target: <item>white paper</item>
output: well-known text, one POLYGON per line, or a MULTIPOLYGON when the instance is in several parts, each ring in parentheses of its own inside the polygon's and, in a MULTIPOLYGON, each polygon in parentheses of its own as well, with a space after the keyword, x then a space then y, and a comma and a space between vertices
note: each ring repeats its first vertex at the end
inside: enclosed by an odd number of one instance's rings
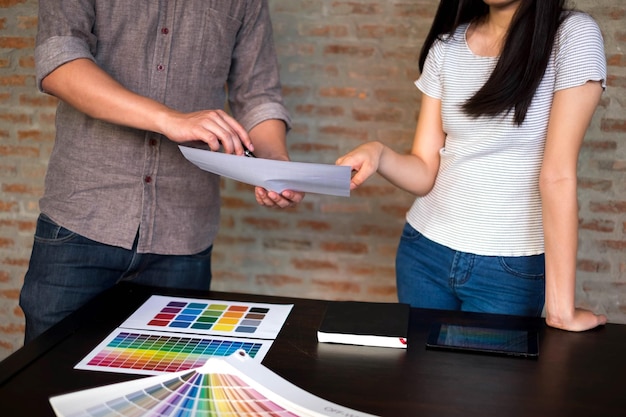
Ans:
MULTIPOLYGON (((152 295, 147 301, 122 323, 119 327, 130 329, 141 329, 159 331, 168 331, 184 333, 226 336, 268 339, 275 339, 291 311, 293 304, 279 304, 251 303, 236 301, 231 301, 152 295), (208 330, 202 330, 191 327, 184 328, 178 327, 167 327, 151 325, 151 321, 165 308, 170 304, 178 302, 185 304, 185 308, 196 303, 202 305, 199 312, 192 313, 191 320, 196 321, 201 314, 201 310, 209 310, 211 305, 219 305, 223 307, 224 315, 229 308, 233 309, 247 308, 246 314, 255 309, 263 309, 262 319, 257 319, 254 332, 240 332, 233 328, 226 330, 221 330, 217 327, 213 327, 208 330)), ((237 323, 243 322, 243 317, 237 323)), ((184 310, 177 312, 183 314, 184 310)))
POLYGON ((284 161, 245 157, 178 145, 185 158, 203 170, 245 183, 261 187, 278 193, 287 190, 315 193, 346 197, 350 196, 351 167, 326 164, 284 161))
POLYGON ((271 304, 153 295, 104 340, 76 365, 75 369, 148 375, 155 375, 196 368, 212 357, 224 357, 239 349, 244 351, 256 361, 261 362, 286 320, 294 304, 271 304))
POLYGON ((119 383, 52 397, 49 401, 58 417, 107 416, 173 416, 244 415, 305 416, 337 416, 366 417, 371 415, 327 401, 299 388, 241 352, 238 352, 226 358, 213 358, 200 368, 119 383))
POLYGON ((197 368, 205 364, 207 360, 218 357, 225 357, 227 353, 239 350, 254 351, 254 357, 250 360, 261 362, 273 344, 273 340, 232 338, 201 335, 180 334, 171 332, 163 332, 117 328, 76 365, 73 369, 140 375, 159 375, 197 368), (158 340, 162 347, 163 340, 172 347, 166 349, 157 345, 145 346, 149 343, 137 343, 138 340, 149 340, 158 340), (220 347, 210 349, 208 345, 220 347), (141 344, 135 348, 134 344, 141 344), (135 341, 129 344, 129 340, 135 341))

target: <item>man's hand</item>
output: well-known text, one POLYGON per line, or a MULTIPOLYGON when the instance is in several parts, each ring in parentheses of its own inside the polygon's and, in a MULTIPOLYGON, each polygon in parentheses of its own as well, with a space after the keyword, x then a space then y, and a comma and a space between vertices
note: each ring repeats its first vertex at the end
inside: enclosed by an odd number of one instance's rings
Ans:
POLYGON ((205 110, 187 114, 175 112, 168 114, 160 128, 163 134, 173 141, 179 143, 191 141, 201 141, 207 144, 211 150, 216 151, 223 147, 224 153, 242 155, 246 148, 253 152, 254 147, 246 130, 233 118, 222 110, 205 110))
POLYGON ((305 193, 286 190, 279 194, 273 191, 269 191, 261 187, 255 187, 255 197, 258 204, 268 207, 281 208, 286 208, 293 207, 300 203, 304 197, 305 193))

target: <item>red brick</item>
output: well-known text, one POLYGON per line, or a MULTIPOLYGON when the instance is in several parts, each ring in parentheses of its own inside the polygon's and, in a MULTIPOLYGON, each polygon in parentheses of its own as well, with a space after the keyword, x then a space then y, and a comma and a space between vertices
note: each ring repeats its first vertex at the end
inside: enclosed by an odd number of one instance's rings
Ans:
POLYGON ((595 231, 599 232, 608 233, 615 231, 615 222, 608 220, 598 220, 582 221, 582 219, 579 223, 579 227, 582 229, 595 231))
POLYGON ((19 49, 34 48, 35 44, 35 40, 31 37, 0 37, 0 48, 13 49, 19 49))
POLYGON ((256 204, 251 203, 243 199, 234 197, 230 197, 222 196, 222 207, 230 209, 248 209, 256 206, 256 204))
POLYGON ((407 39, 411 34, 411 28, 407 25, 394 25, 372 24, 362 24, 357 27, 357 34, 359 38, 364 38, 385 39, 392 38, 407 39))
POLYGON ((6 324, 0 326, 0 334, 20 334, 24 332, 24 325, 10 324, 6 325, 6 324))
POLYGON ((326 125, 319 128, 320 133, 327 135, 345 137, 362 141, 366 141, 369 138, 368 131, 369 130, 357 128, 344 126, 340 126, 326 125))
POLYGON ((302 220, 297 223, 298 230, 306 229, 316 231, 327 231, 332 229, 332 224, 327 221, 302 220))
POLYGON ((270 250, 283 250, 287 251, 300 250, 306 250, 312 248, 312 242, 307 239, 299 239, 277 238, 267 238, 263 240, 263 248, 270 250))
POLYGON ((0 290, 0 298, 4 298, 14 300, 18 300, 20 292, 20 289, 3 289, 5 290, 0 290))
POLYGON ((26 0, 0 0, 0 9, 3 8, 10 8, 15 6, 26 2, 26 0))
POLYGON ((278 219, 268 218, 251 217, 247 217, 243 219, 245 224, 252 227, 256 229, 265 230, 273 230, 280 229, 284 226, 278 219))
POLYGON ((369 253, 368 245, 364 243, 358 242, 334 242, 322 242, 319 247, 326 252, 335 253, 362 254, 369 253))
POLYGON ((601 273, 605 273, 610 272, 611 268, 611 263, 604 261, 599 261, 580 259, 577 263, 577 270, 586 272, 601 273))
POLYGON ((5 182, 2 186, 2 191, 6 193, 12 193, 24 195, 38 196, 42 194, 43 188, 39 186, 33 186, 24 184, 14 183, 10 184, 5 182))
POLYGON ((43 107, 56 108, 58 103, 58 99, 52 96, 45 94, 25 94, 20 96, 20 104, 25 106, 38 107, 43 107))
POLYGON ((304 283, 304 280, 301 278, 288 275, 280 274, 260 274, 255 277, 256 284, 261 285, 266 285, 274 287, 279 287, 289 285, 300 285, 304 283))
POLYGON ((372 47, 357 45, 344 45, 334 44, 325 46, 323 52, 325 56, 334 55, 342 55, 347 57, 358 58, 367 58, 373 56, 376 50, 372 47))
POLYGON ((0 201, 0 212, 13 212, 17 211, 19 207, 17 202, 15 201, 0 201))
POLYGON ((609 140, 585 140, 582 145, 582 148, 594 151, 613 151, 617 149, 617 142, 609 140))
POLYGON ((622 251, 626 251, 626 240, 603 240, 599 242, 604 248, 622 251))
POLYGON ((291 261, 292 265, 299 270, 337 270, 339 269, 337 264, 329 261, 308 259, 302 259, 296 258, 291 261))
POLYGON ((378 15, 382 13, 381 5, 376 3, 363 3, 355 1, 352 2, 348 1, 335 1, 330 4, 332 14, 362 15, 378 15))
POLYGON ((403 120, 405 116, 403 111, 398 108, 389 108, 367 109, 361 108, 359 109, 353 108, 352 113, 354 119, 359 122, 374 122, 397 123, 403 120))
POLYGON ((604 202, 591 202, 589 206, 590 206, 591 211, 595 212, 608 213, 613 213, 617 214, 622 213, 626 213, 626 201, 608 201, 604 202))
POLYGON ((307 115, 312 115, 330 117, 338 117, 344 115, 344 108, 340 106, 331 106, 333 105, 324 106, 312 104, 305 104, 301 105, 297 105, 295 108, 295 112, 300 114, 307 115))
POLYGON ((36 147, 20 146, 0 146, 0 156, 13 156, 34 158, 38 158, 40 155, 40 149, 36 147))
POLYGON ((327 87, 320 89, 319 94, 322 97, 327 97, 350 98, 356 98, 363 99, 367 97, 367 93, 359 90, 353 87, 327 87))
POLYGON ((331 281, 322 280, 318 279, 313 279, 312 283, 314 287, 320 287, 323 291, 327 291, 332 294, 343 294, 341 293, 357 294, 360 292, 361 288, 360 284, 353 282, 331 281))
POLYGON ((626 133, 626 120, 622 119, 603 119, 601 125, 601 129, 606 132, 617 132, 626 133))
POLYGON ((312 24, 306 24, 301 26, 300 31, 300 35, 304 36, 321 37, 325 37, 338 38, 345 37, 349 34, 347 26, 341 25, 334 25, 312 24))
POLYGON ((36 29, 37 27, 38 20, 37 16, 19 16, 18 19, 18 28, 27 30, 30 29, 36 29))

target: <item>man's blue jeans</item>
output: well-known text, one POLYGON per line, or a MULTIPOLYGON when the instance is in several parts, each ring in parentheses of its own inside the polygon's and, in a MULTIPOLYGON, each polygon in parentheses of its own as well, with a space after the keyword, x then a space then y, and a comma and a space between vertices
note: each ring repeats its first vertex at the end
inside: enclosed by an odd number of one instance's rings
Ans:
POLYGON ((20 305, 26 316, 26 343, 83 305, 96 295, 121 281, 132 281, 140 284, 169 287, 209 290, 211 281, 211 257, 212 247, 198 254, 187 256, 140 254, 135 251, 102 244, 83 237, 60 226, 42 214, 38 220, 30 263, 20 295, 20 305))
POLYGON ((544 255, 514 257, 480 256, 463 252, 458 252, 429 240, 409 225, 405 224, 396 257, 396 276, 399 301, 417 307, 437 309, 470 311, 527 316, 538 316, 542 313, 545 297, 545 270, 544 255))

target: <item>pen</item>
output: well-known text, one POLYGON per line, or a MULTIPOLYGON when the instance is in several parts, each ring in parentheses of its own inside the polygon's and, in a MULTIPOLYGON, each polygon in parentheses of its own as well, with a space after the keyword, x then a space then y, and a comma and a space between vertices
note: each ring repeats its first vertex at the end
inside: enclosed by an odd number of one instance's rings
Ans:
POLYGON ((244 147, 244 156, 253 158, 257 158, 256 157, 253 152, 252 152, 248 149, 244 147))

